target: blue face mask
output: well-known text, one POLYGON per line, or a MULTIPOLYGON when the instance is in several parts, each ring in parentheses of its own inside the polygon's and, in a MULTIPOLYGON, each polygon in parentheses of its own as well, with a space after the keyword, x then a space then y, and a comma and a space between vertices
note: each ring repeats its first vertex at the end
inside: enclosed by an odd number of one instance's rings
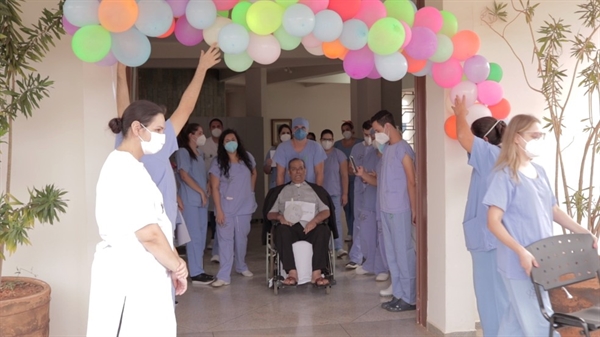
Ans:
POLYGON ((230 141, 224 145, 225 150, 230 153, 235 153, 238 147, 238 143, 235 141, 230 141))
POLYGON ((377 150, 378 148, 379 152, 383 154, 387 145, 388 144, 382 144, 376 141, 375 142, 374 144, 378 145, 377 146, 377 150))
POLYGON ((304 140, 307 136, 308 133, 307 132, 305 129, 300 128, 296 130, 295 130, 294 134, 294 138, 298 140, 304 140))

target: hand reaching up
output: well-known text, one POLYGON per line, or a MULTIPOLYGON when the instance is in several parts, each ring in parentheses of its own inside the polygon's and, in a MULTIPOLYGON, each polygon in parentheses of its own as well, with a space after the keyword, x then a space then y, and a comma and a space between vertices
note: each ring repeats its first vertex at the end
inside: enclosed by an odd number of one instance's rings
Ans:
POLYGON ((199 68, 206 70, 212 67, 217 64, 221 61, 221 55, 220 50, 216 44, 211 45, 209 49, 205 52, 206 51, 201 51, 199 63, 199 68))

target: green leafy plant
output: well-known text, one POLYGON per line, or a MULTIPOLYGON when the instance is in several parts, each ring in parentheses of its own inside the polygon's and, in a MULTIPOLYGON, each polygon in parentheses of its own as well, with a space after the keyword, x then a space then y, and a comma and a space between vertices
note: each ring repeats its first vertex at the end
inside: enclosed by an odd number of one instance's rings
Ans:
POLYGON ((67 205, 64 197, 66 192, 50 184, 40 189, 33 188, 29 190, 29 200, 23 203, 11 194, 12 163, 13 157, 13 121, 20 116, 27 118, 31 117, 34 110, 39 108, 40 101, 49 95, 49 91, 53 83, 48 77, 42 77, 31 64, 41 62, 54 43, 55 39, 59 39, 64 33, 62 26, 62 9, 63 1, 58 2, 58 9, 52 11, 44 9, 38 21, 30 26, 25 25, 22 20, 21 0, 0 0, 0 81, 0 139, 7 144, 6 160, 7 166, 7 176, 5 190, 0 192, 0 276, 2 269, 2 261, 6 258, 4 251, 14 253, 19 245, 30 244, 28 232, 38 222, 52 224, 59 219, 58 214, 65 212, 67 205))
POLYGON ((593 107, 593 99, 600 101, 600 51, 596 44, 598 31, 600 27, 600 0, 590 0, 578 5, 575 14, 579 16, 575 32, 563 19, 549 16, 537 30, 533 28, 533 19, 540 3, 531 4, 529 0, 510 0, 510 15, 507 3, 494 3, 493 7, 486 8, 481 17, 482 21, 505 42, 520 64, 527 86, 533 91, 543 96, 549 116, 544 118, 545 128, 552 132, 556 140, 554 188, 557 200, 561 200, 559 191, 561 191, 568 214, 598 237, 600 233, 600 198, 594 183, 594 172, 598 173, 597 160, 600 155, 600 110, 593 107), (534 86, 526 71, 527 66, 522 56, 517 53, 506 33, 507 28, 519 21, 524 19, 532 44, 531 60, 537 71, 538 85, 534 86), (571 167, 565 167, 564 153, 571 146, 562 137, 568 121, 570 127, 578 127, 578 137, 582 137, 585 141, 577 172, 571 167), (581 114, 580 122, 574 123, 573 118, 565 119, 569 104, 574 100, 588 102, 588 110, 584 111, 571 109, 568 114, 581 114), (568 52, 574 63, 567 66, 561 64, 560 59, 568 52), (575 97, 575 84, 585 90, 585 97, 575 97), (577 31, 586 30, 585 34, 577 31))

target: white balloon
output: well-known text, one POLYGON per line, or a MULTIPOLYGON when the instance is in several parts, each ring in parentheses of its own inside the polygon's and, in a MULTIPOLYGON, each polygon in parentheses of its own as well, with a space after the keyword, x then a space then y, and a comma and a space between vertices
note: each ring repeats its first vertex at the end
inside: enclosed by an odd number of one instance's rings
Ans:
POLYGON ((247 48, 249 44, 249 34, 247 30, 242 25, 235 23, 229 23, 220 29, 218 36, 218 43, 219 47, 224 53, 233 54, 238 54, 244 52, 247 48))
POLYGON ((474 105, 477 99, 477 85, 469 81, 462 81, 451 89, 450 95, 449 97, 453 105, 457 96, 460 98, 465 95, 465 104, 467 108, 468 108, 474 105))
POLYGON ((247 50, 248 55, 256 62, 263 65, 268 65, 274 63, 279 57, 281 53, 280 45, 277 39, 273 35, 269 35, 261 36, 254 33, 250 33, 250 43, 247 50))
POLYGON ((408 67, 407 60, 399 51, 390 55, 383 56, 375 54, 375 66, 379 74, 385 79, 389 81, 397 81, 401 79, 406 75, 408 67))
POLYGON ((199 0, 190 0, 186 8, 186 18, 189 24, 194 28, 202 30, 210 27, 214 24, 217 17, 217 11, 216 6, 213 1, 199 0))
POLYGON ((319 40, 323 42, 332 42, 339 38, 342 33, 343 29, 343 23, 342 19, 339 14, 334 11, 330 10, 323 10, 315 15, 315 26, 312 33, 319 40))
POLYGON ((286 9, 283 15, 282 24, 285 30, 289 35, 297 37, 303 37, 311 33, 315 26, 315 16, 311 9, 307 6, 302 4, 294 4, 286 9))
POLYGON ((98 15, 99 3, 97 0, 66 0, 63 6, 63 11, 64 15, 68 22, 75 26, 80 27, 88 25, 100 24, 98 15))
POLYGON ((173 12, 171 7, 165 0, 139 0, 138 3, 139 13, 135 25, 138 30, 149 37, 157 37, 163 35, 171 28, 173 21, 173 12))
POLYGON ((343 23, 343 29, 341 34, 339 38, 342 45, 350 50, 358 50, 362 49, 366 44, 367 46, 369 28, 363 21, 356 19, 352 19, 343 23))
POLYGON ((475 121, 480 118, 485 117, 492 116, 491 111, 485 106, 481 104, 474 104, 474 105, 468 108, 468 113, 466 117, 466 119, 469 125, 470 125, 475 121))
POLYGON ((311 54, 316 56, 320 56, 324 55, 324 52, 321 45, 314 47, 308 47, 304 46, 307 51, 311 54))
POLYGON ((218 42, 219 34, 221 29, 226 26, 232 22, 229 18, 219 17, 215 20, 214 24, 204 30, 203 34, 205 42, 209 45, 211 45, 218 42))

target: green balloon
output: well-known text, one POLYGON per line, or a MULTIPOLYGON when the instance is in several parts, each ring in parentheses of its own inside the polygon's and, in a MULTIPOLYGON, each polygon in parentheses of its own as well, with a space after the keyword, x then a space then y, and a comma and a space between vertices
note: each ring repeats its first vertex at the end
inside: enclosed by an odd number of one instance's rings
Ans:
POLYGON ((396 52, 398 52, 405 40, 405 33, 404 26, 397 19, 390 17, 389 17, 378 20, 370 29, 368 35, 368 46, 373 52, 379 55, 390 55, 396 52))
POLYGON ((383 3, 387 11, 387 16, 394 18, 398 20, 407 23, 411 28, 413 25, 416 11, 414 5, 408 0, 387 0, 383 3))
POLYGON ((231 17, 232 21, 239 24, 243 26, 248 30, 251 30, 248 26, 246 18, 248 10, 252 4, 252 3, 246 1, 242 1, 237 4, 236 4, 232 10, 231 17))
POLYGON ((283 27, 282 25, 278 30, 273 33, 273 34, 279 42, 282 50, 290 51, 296 49, 300 44, 302 39, 300 37, 296 37, 291 35, 287 33, 283 27))
POLYGON ((228 10, 224 10, 222 11, 218 11, 217 14, 219 16, 227 18, 229 17, 229 12, 228 10))
POLYGON ((447 11, 443 10, 440 11, 443 19, 443 25, 439 33, 447 36, 450 37, 454 36, 457 33, 458 29, 458 25, 457 18, 451 13, 447 11))
POLYGON ((260 0, 253 3, 248 10, 246 17, 247 23, 250 30, 258 35, 268 35, 273 33, 281 26, 284 10, 284 8, 278 4, 269 0, 260 0))
POLYGON ((299 0, 275 0, 276 2, 277 3, 285 8, 286 8, 297 3, 298 3, 299 0))
POLYGON ((488 80, 494 81, 496 82, 500 82, 503 76, 503 71, 501 67, 496 63, 489 63, 490 67, 490 73, 487 79, 488 80))
POLYGON ((102 60, 109 53, 111 46, 111 42, 112 42, 110 33, 103 27, 99 25, 89 25, 80 28, 74 35, 72 39, 72 48, 76 56, 84 62, 94 63, 102 60))
POLYGON ((253 61, 250 57, 246 52, 243 52, 239 54, 224 54, 224 60, 226 65, 232 70, 238 72, 243 72, 249 69, 253 62, 253 61))

